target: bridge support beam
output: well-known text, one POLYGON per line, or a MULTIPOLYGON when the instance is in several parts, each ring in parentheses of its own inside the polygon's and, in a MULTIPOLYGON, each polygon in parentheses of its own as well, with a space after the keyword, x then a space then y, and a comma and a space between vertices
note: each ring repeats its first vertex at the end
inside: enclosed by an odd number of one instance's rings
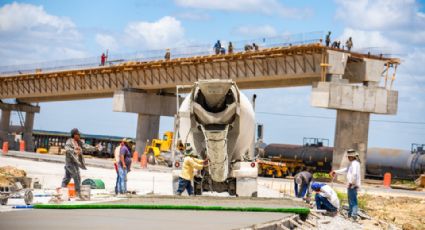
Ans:
POLYGON ((383 87, 379 87, 379 84, 385 63, 379 60, 373 60, 365 58, 358 62, 347 64, 343 54, 329 52, 329 66, 327 70, 326 82, 317 82, 313 84, 311 103, 312 106, 337 110, 336 126, 335 133, 333 159, 332 169, 344 167, 348 164, 348 160, 345 154, 346 150, 352 148, 357 150, 360 154, 362 177, 365 177, 365 162, 367 153, 370 113, 381 114, 396 114, 397 110, 398 92, 383 87), (364 83, 354 85, 349 83, 364 83))
POLYGON ((34 150, 33 130, 33 129, 35 114, 34 112, 26 112, 25 119, 23 135, 23 139, 25 142, 25 150, 28 151, 33 152, 34 150))
POLYGON ((2 109, 1 115, 0 126, 0 146, 2 146, 4 142, 8 140, 8 136, 10 123, 10 118, 11 112, 10 110, 2 109))
POLYGON ((118 91, 114 93, 113 102, 113 111, 118 112, 124 112, 137 113, 138 115, 137 131, 136 136, 136 151, 140 154, 142 154, 146 145, 146 142, 158 137, 160 121, 160 116, 173 116, 177 113, 176 102, 176 97, 172 95, 159 95, 146 93, 139 90, 124 90, 122 91, 118 91))
MULTIPOLYGON (((34 143, 32 137, 34 120, 35 114, 40 112, 40 106, 34 106, 30 104, 23 103, 13 104, 9 104, 0 102, 0 108, 2 111, 2 115, 0 123, 0 142, 1 146, 4 141, 8 141, 8 134, 11 132, 23 132, 23 138, 22 138, 25 142, 25 151, 34 151, 34 143), (26 114, 25 119, 24 126, 12 127, 10 125, 10 115, 11 111, 25 112, 26 114)), ((14 146, 14 144, 10 142, 9 146, 14 146)))
POLYGON ((136 151, 141 155, 144 151, 145 146, 147 142, 152 140, 153 139, 158 138, 159 129, 160 121, 160 116, 156 115, 152 115, 138 114, 137 128, 136 139, 136 151))

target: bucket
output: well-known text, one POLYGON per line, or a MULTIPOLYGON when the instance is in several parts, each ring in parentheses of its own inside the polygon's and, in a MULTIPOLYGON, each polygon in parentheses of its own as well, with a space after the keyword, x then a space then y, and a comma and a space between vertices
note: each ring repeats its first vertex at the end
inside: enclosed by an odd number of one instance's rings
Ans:
POLYGON ((91 196, 91 186, 89 185, 82 185, 81 188, 81 197, 82 199, 87 201, 90 200, 91 196))
POLYGON ((67 185, 69 197, 72 198, 76 197, 75 183, 74 185, 74 183, 70 183, 67 185))
POLYGON ((68 201, 69 199, 69 192, 68 188, 62 187, 58 188, 57 189, 57 194, 59 195, 60 199, 64 201, 68 201))

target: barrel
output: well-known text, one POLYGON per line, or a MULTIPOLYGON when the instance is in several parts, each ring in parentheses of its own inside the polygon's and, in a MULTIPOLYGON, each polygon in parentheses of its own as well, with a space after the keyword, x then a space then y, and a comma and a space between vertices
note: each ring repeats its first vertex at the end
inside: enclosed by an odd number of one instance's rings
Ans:
POLYGON ((373 177, 383 177, 385 173, 391 173, 392 177, 398 179, 415 179, 420 176, 421 173, 425 173, 425 155, 418 152, 413 153, 408 150, 397 149, 379 148, 369 148, 367 154, 366 175, 373 177))
POLYGON ((264 156, 267 158, 278 158, 290 160, 300 160, 307 166, 315 166, 317 171, 322 171, 327 172, 331 170, 332 161, 333 157, 333 147, 313 146, 294 145, 284 144, 268 144, 264 150, 264 156))
POLYGON ((103 181, 100 179, 85 179, 82 183, 82 185, 89 185, 91 189, 105 189, 105 185, 103 181))

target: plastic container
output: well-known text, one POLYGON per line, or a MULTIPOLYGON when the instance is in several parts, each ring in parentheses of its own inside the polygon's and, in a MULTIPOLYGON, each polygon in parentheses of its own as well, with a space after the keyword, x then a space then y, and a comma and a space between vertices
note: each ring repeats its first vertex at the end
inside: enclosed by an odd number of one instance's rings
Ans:
POLYGON ((61 188, 57 188, 57 194, 59 194, 61 200, 66 201, 70 200, 69 199, 69 192, 68 188, 60 187, 61 188))
POLYGON ((81 188, 81 193, 80 191, 81 197, 82 199, 87 201, 90 200, 91 196, 91 186, 89 185, 82 185, 81 188))

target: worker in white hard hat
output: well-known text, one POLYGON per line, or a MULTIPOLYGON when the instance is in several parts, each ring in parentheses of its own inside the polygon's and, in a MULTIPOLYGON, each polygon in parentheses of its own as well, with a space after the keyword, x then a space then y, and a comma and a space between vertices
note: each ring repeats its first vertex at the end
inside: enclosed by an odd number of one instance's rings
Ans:
POLYGON ((346 154, 350 163, 349 163, 348 167, 333 171, 330 173, 333 178, 337 174, 346 174, 347 186, 347 190, 349 205, 349 209, 348 216, 355 221, 357 220, 358 205, 357 194, 361 184, 361 175, 359 154, 356 150, 352 149, 346 150, 346 154))
POLYGON ((179 176, 178 184, 178 188, 176 194, 181 195, 186 189, 189 196, 193 195, 193 188, 192 183, 194 176, 194 171, 195 169, 200 170, 202 170, 207 160, 203 160, 197 159, 197 154, 193 152, 193 151, 192 147, 187 147, 184 154, 185 155, 182 167, 182 170, 179 176))

